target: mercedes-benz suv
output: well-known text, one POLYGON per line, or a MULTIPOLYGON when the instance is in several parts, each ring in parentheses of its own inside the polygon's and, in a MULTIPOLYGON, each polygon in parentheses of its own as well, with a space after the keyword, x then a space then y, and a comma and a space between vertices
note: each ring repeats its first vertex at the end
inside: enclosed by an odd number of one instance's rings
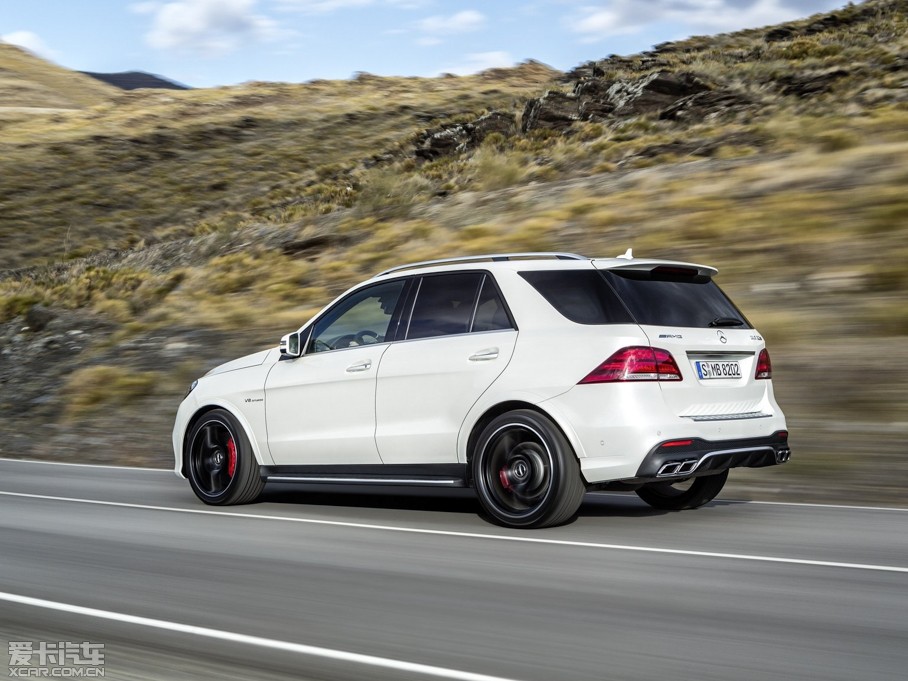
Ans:
POLYGON ((720 492, 731 468, 768 466, 785 462, 791 456, 785 419, 773 396, 771 361, 762 337, 714 282, 715 268, 693 263, 634 258, 630 251, 621 257, 600 259, 560 253, 490 255, 419 263, 390 269, 348 290, 274 348, 221 365, 195 382, 179 408, 173 433, 176 474, 187 477, 196 495, 207 504, 235 504, 255 501, 267 482, 282 482, 473 487, 486 514, 494 522, 514 527, 540 527, 564 523, 576 513, 586 490, 609 489, 633 491, 656 509, 680 510, 704 505, 720 492))

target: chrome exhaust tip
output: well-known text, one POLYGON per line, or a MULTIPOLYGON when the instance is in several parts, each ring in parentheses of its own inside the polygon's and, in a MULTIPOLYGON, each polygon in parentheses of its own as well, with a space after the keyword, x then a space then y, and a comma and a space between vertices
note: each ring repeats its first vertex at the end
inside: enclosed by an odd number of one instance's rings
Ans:
POLYGON ((657 477, 668 477, 684 475, 691 473, 696 469, 699 463, 699 459, 687 459, 689 460, 671 462, 664 464, 657 473, 657 477))
POLYGON ((697 466, 699 460, 694 459, 682 462, 678 469, 677 474, 684 474, 692 472, 697 466))

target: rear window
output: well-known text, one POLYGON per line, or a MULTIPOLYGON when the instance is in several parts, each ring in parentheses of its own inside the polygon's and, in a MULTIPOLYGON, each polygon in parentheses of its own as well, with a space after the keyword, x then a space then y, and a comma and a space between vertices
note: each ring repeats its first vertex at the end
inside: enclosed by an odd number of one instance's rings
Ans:
POLYGON ((597 270, 550 270, 520 272, 520 276, 533 286, 557 311, 570 320, 577 323, 591 325, 633 323, 633 318, 597 270))
POLYGON ((521 272, 520 276, 533 286, 558 312, 573 322, 590 325, 637 323, 644 325, 685 327, 752 328, 746 319, 710 277, 698 275, 692 270, 658 268, 652 271, 612 270, 558 270, 521 272))
POLYGON ((657 270, 651 271, 611 270, 603 272, 604 279, 609 282, 639 324, 656 326, 752 328, 746 319, 710 277, 657 270))

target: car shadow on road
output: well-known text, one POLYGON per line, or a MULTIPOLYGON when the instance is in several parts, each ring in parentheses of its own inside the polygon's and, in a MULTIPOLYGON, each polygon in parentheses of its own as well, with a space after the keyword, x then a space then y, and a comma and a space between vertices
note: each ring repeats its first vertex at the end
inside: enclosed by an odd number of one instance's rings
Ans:
POLYGON ((317 486, 268 484, 258 501, 268 503, 331 507, 366 508, 393 510, 414 510, 469 514, 477 514, 480 510, 478 502, 471 490, 459 489, 434 490, 430 493, 413 488, 371 487, 366 491, 361 487, 337 485, 321 485, 317 486))
MULTIPOLYGON (((298 506, 417 511, 482 516, 482 511, 473 491, 469 489, 448 489, 427 491, 419 488, 371 487, 365 492, 362 487, 335 485, 294 485, 268 484, 259 500, 264 503, 285 504, 298 506)), ((653 509, 633 495, 587 493, 576 517, 620 517, 633 518, 663 515, 667 512, 653 509)))
POLYGON ((578 513, 578 517, 621 517, 634 518, 658 516, 664 515, 669 512, 652 508, 633 494, 615 493, 598 493, 594 492, 585 494, 583 503, 578 513))

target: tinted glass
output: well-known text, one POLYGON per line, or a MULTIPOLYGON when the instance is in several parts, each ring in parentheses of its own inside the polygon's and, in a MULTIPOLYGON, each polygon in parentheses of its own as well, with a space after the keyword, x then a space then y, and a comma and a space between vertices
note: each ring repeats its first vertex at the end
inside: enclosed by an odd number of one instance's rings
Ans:
POLYGON ((308 352, 320 352, 383 342, 396 305, 404 286, 404 281, 400 280, 377 285, 358 291, 341 301, 316 323, 308 352))
POLYGON ((483 273, 455 273, 450 274, 423 277, 418 290, 407 335, 409 339, 441 336, 466 333, 470 331, 475 303, 483 277, 483 273))
POLYGON ((633 323, 633 319, 597 270, 553 270, 551 271, 529 271, 520 273, 557 311, 573 322, 591 325, 633 323))
POLYGON ((612 270, 604 273, 605 278, 612 284, 639 324, 648 325, 686 327, 705 327, 750 328, 749 323, 714 282, 707 276, 685 276, 671 273, 623 271, 612 270))
POLYGON ((486 275, 483 280, 472 328, 473 332, 500 330, 513 328, 509 315, 502 299, 495 285, 490 276, 486 275))

